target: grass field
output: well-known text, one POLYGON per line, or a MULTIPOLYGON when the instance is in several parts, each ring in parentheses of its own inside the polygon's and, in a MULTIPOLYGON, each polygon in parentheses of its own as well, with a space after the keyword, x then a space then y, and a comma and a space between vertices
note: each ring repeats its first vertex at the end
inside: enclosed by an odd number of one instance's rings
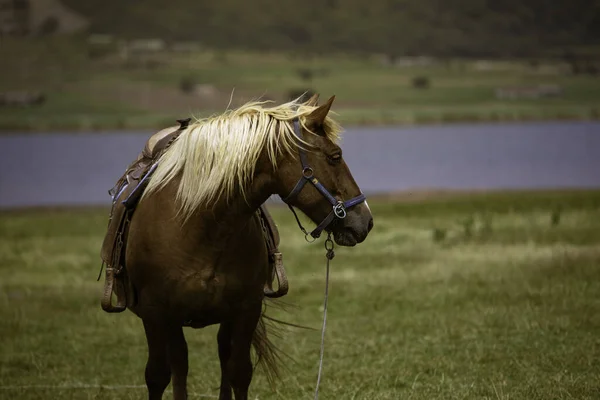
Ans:
MULTIPOLYGON (((371 199, 375 227, 366 242, 354 248, 338 248, 332 264, 329 311, 321 399, 600 399, 600 191, 571 191, 567 192, 514 192, 433 196, 417 199, 371 199)), ((0 216, 0 399, 145 399, 143 372, 147 349, 140 320, 128 312, 114 316, 102 312, 99 304, 102 282, 95 282, 99 266, 99 250, 107 219, 107 210, 77 210, 4 212, 0 216)), ((282 249, 290 283, 289 312, 272 309, 270 315, 317 329, 313 331, 288 327, 278 345, 297 361, 289 364, 276 391, 269 390, 263 372, 257 372, 251 387, 251 399, 304 399, 312 397, 317 372, 325 262, 322 240, 312 245, 306 244, 287 209, 276 207, 273 212, 282 232, 282 249)), ((190 399, 216 396, 219 374, 215 326, 202 330, 185 330, 190 350, 190 399)))
POLYGON ((94 130, 105 129, 163 128, 177 119, 191 115, 204 116, 225 110, 233 93, 232 107, 257 97, 269 98, 279 102, 288 100, 290 91, 311 88, 325 96, 338 95, 334 107, 342 123, 356 125, 443 123, 466 121, 576 120, 594 120, 600 118, 600 80, 593 76, 574 76, 564 71, 567 66, 554 62, 542 62, 536 69, 521 61, 483 61, 449 60, 431 65, 402 67, 385 65, 376 57, 357 57, 335 54, 310 58, 292 54, 202 50, 187 54, 164 53, 140 55, 132 54, 125 58, 116 55, 92 59, 88 57, 89 49, 83 38, 57 38, 25 40, 3 39, 0 48, 0 91, 39 90, 46 94, 47 101, 41 107, 24 108, 0 107, 0 131, 94 130), (563 90, 563 96, 537 99, 497 99, 494 91, 500 87, 534 87, 538 85, 559 85, 563 90), (209 94, 186 94, 179 89, 183 80, 208 87, 209 94), (412 86, 412 79, 423 76, 429 78, 430 88, 418 90, 412 86), (313 71, 312 81, 303 81, 297 72, 301 69, 313 71))

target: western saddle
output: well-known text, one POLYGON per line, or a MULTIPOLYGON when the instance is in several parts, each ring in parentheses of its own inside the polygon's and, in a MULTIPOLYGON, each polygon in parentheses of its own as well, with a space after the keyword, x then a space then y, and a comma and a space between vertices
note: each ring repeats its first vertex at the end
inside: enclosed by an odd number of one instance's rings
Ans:
MULTIPOLYGON (((130 221, 143 192, 162 155, 169 147, 187 128, 191 119, 176 120, 180 126, 163 129, 150 137, 143 150, 134 161, 130 164, 114 186, 108 191, 113 200, 107 229, 101 249, 102 264, 98 281, 105 265, 105 281, 101 304, 103 310, 110 313, 118 313, 135 304, 135 292, 127 276, 125 261, 125 251, 130 221), (113 305, 113 293, 117 302, 113 305)), ((257 210, 269 256, 269 266, 268 279, 264 286, 264 293, 266 297, 276 298, 286 295, 288 291, 288 283, 283 265, 282 256, 278 249, 280 239, 276 224, 264 204, 257 210), (278 282, 277 290, 273 290, 273 282, 276 277, 278 282)))

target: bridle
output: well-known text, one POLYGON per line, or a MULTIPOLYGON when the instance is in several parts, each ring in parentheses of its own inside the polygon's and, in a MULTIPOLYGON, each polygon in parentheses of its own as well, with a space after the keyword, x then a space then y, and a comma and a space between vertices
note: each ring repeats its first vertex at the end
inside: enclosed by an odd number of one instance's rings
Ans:
MULTIPOLYGON (((308 163, 306 152, 299 146, 298 148, 300 160, 302 167, 302 175, 288 196, 282 199, 288 206, 293 213, 300 228, 305 235, 306 241, 311 241, 308 237, 312 237, 313 241, 320 237, 321 233, 336 219, 344 219, 347 214, 346 210, 365 201, 366 197, 363 193, 353 198, 345 201, 337 200, 321 183, 314 175, 313 170, 308 163), (302 191, 307 182, 312 184, 332 205, 332 210, 328 215, 312 232, 308 233, 301 223, 293 207, 289 202, 302 191)), ((299 120, 296 117, 293 121, 294 133, 301 142, 302 137, 299 120)))

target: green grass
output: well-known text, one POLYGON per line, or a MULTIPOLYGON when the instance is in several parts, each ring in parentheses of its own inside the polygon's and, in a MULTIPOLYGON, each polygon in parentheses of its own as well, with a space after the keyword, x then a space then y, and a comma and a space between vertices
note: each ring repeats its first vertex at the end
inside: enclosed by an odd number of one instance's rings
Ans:
MULTIPOLYGON (((330 298, 321 399, 597 399, 600 393, 600 205, 600 191, 549 192, 514 192, 431 196, 420 201, 374 199, 370 201, 376 225, 366 242, 354 248, 337 248, 332 264, 330 298), (560 207, 559 223, 550 221, 560 207)), ((102 282, 95 282, 99 266, 99 249, 106 224, 107 210, 76 210, 4 212, 0 219, 0 398, 145 399, 145 388, 110 388, 117 385, 143 385, 146 346, 141 321, 128 312, 114 316, 103 312, 99 304, 102 282), (105 385, 102 389, 82 385, 105 385)), ((285 208, 272 208, 282 234, 282 249, 291 287, 285 302, 295 305, 287 313, 271 308, 271 315, 318 329, 313 331, 288 328, 277 344, 293 357, 275 392, 269 389, 262 371, 257 373, 251 387, 251 399, 294 399, 311 398, 317 374, 325 261, 322 240, 312 245, 306 244, 291 215, 285 208)), ((185 329, 190 351, 189 389, 193 399, 203 394, 216 395, 219 376, 215 326, 200 330, 185 329)))
POLYGON ((47 94, 47 101, 43 106, 24 109, 0 108, 0 130, 39 131, 60 129, 85 130, 145 128, 159 129, 177 119, 188 115, 205 116, 225 110, 233 92, 233 106, 263 96, 279 102, 287 100, 290 90, 310 87, 326 97, 336 93, 337 98, 334 109, 342 123, 357 125, 444 123, 470 121, 575 120, 595 120, 600 118, 600 81, 591 76, 573 76, 560 71, 565 67, 554 63, 543 63, 537 71, 521 62, 490 62, 491 69, 479 70, 474 62, 461 60, 425 67, 394 67, 384 65, 374 58, 333 54, 311 58, 275 53, 263 53, 239 51, 217 52, 207 49, 190 54, 161 54, 137 56, 124 60, 115 55, 102 59, 89 59, 87 46, 82 38, 60 38, 24 40, 3 39, 0 56, 4 61, 0 67, 0 91, 17 90, 40 90, 47 94), (564 88, 564 95, 558 98, 506 100, 495 98, 495 89, 504 86, 527 86, 539 84, 556 84, 564 88), (179 88, 181 80, 187 77, 200 84, 213 85, 217 93, 207 97, 183 94, 179 88), (414 89, 410 83, 415 76, 428 76, 432 85, 427 89, 414 89), (299 68, 309 68, 317 72, 310 83, 302 82, 297 73, 299 68), (155 62, 155 68, 139 66, 145 60, 155 62))

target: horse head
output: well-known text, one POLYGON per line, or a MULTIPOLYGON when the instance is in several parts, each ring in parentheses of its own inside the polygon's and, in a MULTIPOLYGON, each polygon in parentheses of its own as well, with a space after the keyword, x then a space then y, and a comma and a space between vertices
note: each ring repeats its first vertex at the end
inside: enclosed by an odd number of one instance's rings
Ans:
POLYGON ((362 193, 354 179, 343 157, 342 150, 328 134, 327 129, 332 122, 327 117, 335 96, 331 97, 325 104, 318 106, 316 94, 303 105, 313 109, 301 117, 296 118, 290 122, 297 138, 298 146, 297 152, 283 152, 277 166, 278 195, 291 207, 297 207, 318 226, 310 235, 314 238, 318 238, 323 230, 332 234, 336 243, 343 246, 353 246, 364 241, 373 226, 373 217, 362 193))

